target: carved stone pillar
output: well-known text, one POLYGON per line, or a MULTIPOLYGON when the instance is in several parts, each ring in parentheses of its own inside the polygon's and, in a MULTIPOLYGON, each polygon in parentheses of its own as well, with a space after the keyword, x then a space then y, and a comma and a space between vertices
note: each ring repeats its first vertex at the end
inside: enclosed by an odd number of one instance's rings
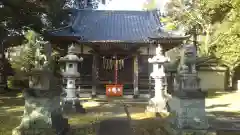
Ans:
POLYGON ((138 77, 139 71, 139 66, 138 59, 138 55, 136 55, 138 54, 134 55, 133 60, 133 74, 134 72, 133 77, 133 82, 134 94, 134 98, 137 98, 139 95, 139 91, 138 86, 139 82, 138 84, 139 79, 139 75, 138 77))

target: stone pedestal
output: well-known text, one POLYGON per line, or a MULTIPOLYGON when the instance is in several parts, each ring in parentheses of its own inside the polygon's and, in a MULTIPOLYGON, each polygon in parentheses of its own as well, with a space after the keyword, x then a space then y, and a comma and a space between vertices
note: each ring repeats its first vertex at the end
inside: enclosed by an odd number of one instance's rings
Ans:
POLYGON ((43 90, 39 90, 29 89, 24 91, 25 104, 25 108, 23 117, 21 123, 18 127, 14 129, 12 134, 15 135, 65 135, 69 128, 68 124, 67 119, 63 118, 62 113, 61 115, 60 100, 60 91, 43 90))
POLYGON ((146 109, 147 112, 157 112, 155 113, 163 112, 167 112, 166 107, 166 102, 164 96, 164 88, 162 82, 163 81, 162 78, 158 78, 156 79, 155 80, 155 92, 154 97, 150 99, 148 105, 146 109))
POLYGON ((205 97, 204 93, 196 92, 198 93, 188 93, 188 96, 178 93, 180 94, 175 94, 168 102, 168 103, 170 107, 170 112, 172 115, 171 123, 172 127, 178 134, 179 135, 185 135, 186 133, 193 134, 201 135, 205 135, 209 126, 208 124, 208 120, 206 116, 205 107, 205 97), (194 97, 189 97, 192 96, 194 97))
POLYGON ((175 92, 173 96, 168 102, 168 103, 170 107, 170 111, 174 116, 174 120, 172 121, 175 128, 180 129, 196 129, 203 130, 208 128, 208 123, 205 110, 205 94, 202 92, 193 92, 189 93, 175 92))

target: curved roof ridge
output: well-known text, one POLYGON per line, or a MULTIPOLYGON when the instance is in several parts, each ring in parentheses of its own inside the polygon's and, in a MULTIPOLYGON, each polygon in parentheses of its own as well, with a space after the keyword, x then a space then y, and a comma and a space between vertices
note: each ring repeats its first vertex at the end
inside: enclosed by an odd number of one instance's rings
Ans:
POLYGON ((148 42, 150 37, 157 38, 161 37, 162 38, 172 38, 170 37, 177 38, 172 35, 170 35, 158 30, 161 27, 160 16, 156 10, 133 11, 129 10, 97 10, 81 9, 76 11, 76 15, 71 28, 54 33, 55 36, 66 36, 81 37, 81 41, 87 42, 104 41, 135 42, 148 42))

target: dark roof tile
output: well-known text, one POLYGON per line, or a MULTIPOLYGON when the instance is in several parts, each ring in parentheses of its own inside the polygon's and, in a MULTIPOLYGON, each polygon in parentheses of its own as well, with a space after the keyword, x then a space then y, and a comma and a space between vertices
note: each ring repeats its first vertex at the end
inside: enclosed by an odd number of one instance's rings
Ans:
MULTIPOLYGON (((149 37, 155 37, 159 31, 157 30, 161 25, 157 11, 120 11, 98 10, 79 10, 73 24, 70 28, 58 31, 51 33, 56 36, 73 36, 82 37, 81 41, 88 42, 93 42, 106 41, 110 42, 112 41, 117 42, 115 41, 124 42, 147 42, 149 39, 149 37)), ((165 37, 164 33, 162 33, 164 36, 165 37)))

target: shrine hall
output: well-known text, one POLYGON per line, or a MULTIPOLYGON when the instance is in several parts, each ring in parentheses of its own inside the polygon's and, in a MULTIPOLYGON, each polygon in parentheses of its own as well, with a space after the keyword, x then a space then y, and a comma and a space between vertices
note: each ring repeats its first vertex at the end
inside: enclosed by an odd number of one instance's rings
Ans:
POLYGON ((148 64, 148 58, 152 57, 155 53, 155 49, 159 43, 162 47, 164 52, 175 47, 180 45, 187 37, 187 36, 175 34, 172 31, 168 32, 163 29, 163 24, 160 20, 161 17, 157 11, 126 11, 122 10, 117 11, 103 10, 76 10, 76 9, 71 12, 71 20, 70 25, 50 32, 48 37, 53 44, 66 47, 65 52, 70 45, 74 44, 75 48, 75 52, 78 56, 83 58, 83 61, 79 65, 80 78, 78 79, 76 84, 79 88, 80 92, 80 96, 85 95, 93 95, 91 96, 105 95, 107 87, 114 87, 121 88, 121 95, 125 96, 128 95, 136 97, 143 95, 150 94, 153 90, 153 82, 150 75, 153 69, 152 64, 148 64))

